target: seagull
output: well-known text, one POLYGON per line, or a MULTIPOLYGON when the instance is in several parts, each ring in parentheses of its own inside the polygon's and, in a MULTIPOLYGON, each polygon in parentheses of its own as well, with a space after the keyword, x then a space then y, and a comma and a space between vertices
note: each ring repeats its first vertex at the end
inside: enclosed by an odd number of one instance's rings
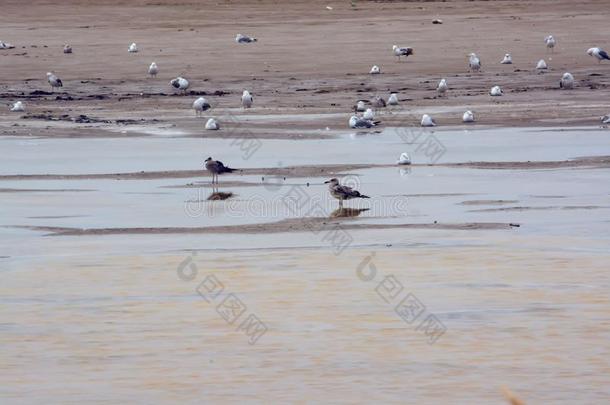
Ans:
POLYGON ((55 87, 63 87, 63 84, 61 80, 54 74, 50 72, 47 72, 46 74, 48 83, 51 85, 53 91, 55 87))
POLYGON ((137 43, 133 43, 129 46, 128 51, 130 53, 136 53, 138 52, 138 48, 136 44, 137 43))
POLYGON ((398 105, 398 98, 396 93, 391 93, 388 99, 388 104, 391 105, 398 105))
POLYGON ((152 77, 156 77, 156 76, 158 72, 158 67, 156 63, 154 62, 152 62, 149 67, 148 70, 148 74, 152 77))
POLYGON ((504 64, 512 64, 512 57, 510 53, 506 53, 502 61, 499 63, 504 64))
POLYGON ((241 101, 242 107, 245 108, 249 108, 252 106, 253 102, 253 97, 249 92, 248 90, 244 90, 242 94, 241 101))
POLYGON ((605 124, 610 124, 610 115, 606 115, 601 118, 602 123, 605 124))
POLYGON ((192 107, 195 111, 196 115, 200 115, 205 111, 209 110, 211 107, 210 105, 204 97, 199 97, 193 102, 192 107))
POLYGON ((414 54, 413 48, 409 47, 400 47, 394 44, 392 50, 393 48, 394 55, 398 57, 398 61, 400 61, 400 57, 403 56, 407 57, 414 54))
POLYGON ((15 46, 11 44, 0 41, 0 49, 11 49, 15 48, 15 46))
POLYGON ((213 160, 210 156, 205 161, 204 165, 207 170, 212 173, 212 183, 213 185, 216 178, 216 184, 218 184, 218 177, 220 174, 232 172, 236 170, 225 166, 222 162, 213 160))
POLYGON ((63 52, 65 54, 72 54, 72 48, 69 44, 65 44, 67 45, 64 45, 63 52))
POLYGON ((439 94, 440 95, 444 95, 448 89, 448 85, 447 84, 446 79, 442 79, 439 83, 436 90, 439 94))
POLYGON ((354 190, 350 187, 340 185, 338 178, 333 178, 323 183, 329 184, 329 191, 331 196, 339 200, 339 206, 343 208, 343 200, 347 200, 357 198, 369 198, 371 197, 362 194, 358 191, 354 190))
POLYGON ((477 71, 476 72, 480 71, 481 67, 481 63, 479 58, 475 53, 471 53, 467 56, 469 56, 469 68, 471 72, 477 71))
POLYGON ((555 38, 551 35, 545 37, 544 42, 546 43, 547 49, 548 50, 549 48, 552 52, 555 46, 556 42, 555 38))
POLYGON ((572 89, 574 85, 574 78, 572 74, 568 72, 564 73, 560 81, 560 88, 565 89, 572 89))
POLYGON ((421 125, 423 127, 431 127, 436 126, 436 122, 435 121, 432 117, 427 114, 425 114, 422 116, 421 125))
POLYGON ((538 70, 546 70, 548 67, 544 59, 542 59, 538 61, 536 68, 538 70))
POLYGON ((13 112, 23 112, 25 111, 25 107, 23 103, 24 102, 18 101, 11 106, 10 111, 13 112))
POLYGON ((379 96, 375 96, 372 102, 372 105, 376 108, 382 108, 386 107, 386 103, 384 99, 379 96))
POLYGON ((257 42, 257 39, 253 37, 247 36, 248 35, 237 34, 236 38, 235 39, 236 43, 248 43, 257 42))
POLYGON ((180 77, 178 77, 170 81, 170 85, 174 88, 183 91, 186 95, 186 91, 190 85, 189 81, 187 79, 180 77))
POLYGON ((371 69, 369 73, 372 74, 380 74, 380 70, 379 66, 375 65, 371 68, 371 69))
POLYGON ((354 110, 357 112, 364 112, 366 109, 365 103, 363 100, 359 100, 356 105, 355 107, 354 105, 354 110))
POLYGON ((356 115, 352 115, 350 118, 348 123, 350 128, 355 129, 371 128, 379 124, 381 122, 379 121, 375 121, 368 119, 363 118, 356 115))
POLYGON ((596 47, 594 47, 589 49, 588 48, 587 53, 588 55, 596 57, 598 59, 598 63, 602 63, 600 62, 605 59, 610 60, 608 53, 600 48, 596 47))
POLYGON ((475 122, 475 119, 474 114, 472 111, 468 110, 469 111, 464 112, 462 119, 462 120, 464 123, 468 123, 475 122))
POLYGON ((399 165, 409 165, 411 164, 411 160, 409 155, 405 152, 402 152, 400 156, 396 163, 399 165))
POLYGON ((209 118, 205 125, 205 129, 208 130, 219 130, 220 128, 218 121, 213 118, 209 118))
POLYGON ((503 95, 503 91, 502 91, 501 87, 496 85, 491 88, 490 93, 491 96, 501 96, 503 95))
POLYGON ((373 120, 374 118, 374 113, 372 109, 371 108, 367 108, 363 115, 363 118, 367 120, 373 120))

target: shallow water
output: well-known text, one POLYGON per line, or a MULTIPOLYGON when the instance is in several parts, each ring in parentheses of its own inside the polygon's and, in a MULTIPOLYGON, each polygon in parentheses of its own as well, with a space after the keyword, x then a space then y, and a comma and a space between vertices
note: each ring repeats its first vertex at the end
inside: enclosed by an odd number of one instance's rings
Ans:
MULTIPOLYGON (((351 220, 357 223, 431 223, 496 222, 521 224, 518 229, 462 231, 402 229, 349 231, 351 243, 338 254, 328 233, 175 235, 47 236, 42 232, 6 226, 125 227, 189 227, 271 222, 306 215, 317 204, 327 216, 337 207, 322 183, 325 178, 275 179, 253 186, 222 187, 223 179, 260 183, 259 176, 222 176, 220 189, 237 194, 233 200, 198 203, 212 192, 210 188, 174 188, 207 179, 0 181, 0 188, 41 189, 49 191, 0 193, 0 323, 2 402, 84 402, 235 402, 246 396, 257 402, 394 402, 433 403, 501 403, 500 387, 507 386, 532 403, 604 403, 609 396, 610 340, 609 258, 610 220, 609 169, 485 170, 424 166, 403 170, 393 167, 354 171, 345 180, 373 198, 347 202, 345 206, 371 209, 351 220), (232 324, 227 323, 215 308, 233 292, 248 309, 232 324), (410 324, 393 310, 410 292, 426 309, 410 324), (268 329, 252 346, 240 326, 249 314, 255 314, 268 329), (195 289, 212 274, 226 287, 216 298, 207 303, 195 289), (303 211, 291 211, 281 199, 296 185, 309 199, 303 211), (447 329, 432 344, 420 322, 433 314, 447 329), (392 299, 380 293, 390 280, 403 289, 392 299)), ((241 168, 323 163, 392 163, 402 151, 411 151, 415 162, 428 163, 388 128, 385 132, 312 141, 263 141, 262 147, 247 161, 232 141, 179 138, 75 139, 0 139, 0 150, 6 151, 0 174, 49 173, 103 173, 129 171, 194 169, 207 154, 241 168)), ((433 132, 447 150, 438 162, 553 160, 610 153, 607 130, 486 129, 478 130, 446 129, 433 132)))

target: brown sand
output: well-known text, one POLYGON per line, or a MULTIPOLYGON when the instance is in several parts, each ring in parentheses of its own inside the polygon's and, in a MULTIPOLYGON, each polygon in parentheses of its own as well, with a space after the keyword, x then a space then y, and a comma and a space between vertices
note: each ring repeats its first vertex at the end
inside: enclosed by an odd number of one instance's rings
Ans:
MULTIPOLYGON (((229 137, 236 125, 224 121, 224 134, 201 130, 204 123, 189 110, 194 95, 205 94, 213 105, 212 114, 240 113, 238 101, 242 90, 248 87, 255 96, 255 107, 249 114, 336 113, 316 122, 283 120, 247 123, 249 130, 237 129, 241 137, 246 132, 262 136, 297 138, 316 136, 311 130, 329 127, 344 130, 350 109, 357 100, 399 91, 402 106, 382 118, 385 125, 418 125, 421 109, 436 111, 435 117, 441 125, 460 123, 461 114, 466 108, 476 110, 480 124, 517 125, 552 125, 599 124, 599 117, 610 111, 610 64, 600 64, 585 54, 587 48, 607 41, 607 16, 598 12, 608 5, 603 0, 580 2, 545 0, 538 1, 358 2, 355 8, 348 2, 277 2, 267 1, 232 2, 119 0, 46 2, 3 1, 0 37, 16 45, 15 49, 0 51, 3 69, 0 93, 3 103, 25 100, 28 114, 0 112, 0 133, 33 136, 130 136, 133 132, 120 132, 136 125, 152 126, 169 125, 188 134, 229 137), (167 82, 177 75, 184 75, 192 82, 190 98, 174 94, 167 82), (414 46, 416 55, 399 64, 391 53, 392 44, 414 46), (476 51, 483 61, 483 73, 468 74, 466 53, 476 51), (61 92, 50 93, 44 74, 52 69, 65 81, 61 92), (580 84, 572 91, 558 90, 558 81, 564 71, 572 72, 580 84), (434 89, 440 77, 447 77, 451 89, 447 97, 437 98, 434 89), (238 46, 233 39, 238 31, 257 36, 259 43, 238 46), (542 38, 555 32, 558 42, 553 54, 547 53, 542 38), (154 59, 161 69, 157 79, 146 78, 147 67, 154 59), (536 61, 544 57, 551 67, 545 75, 534 72, 536 61), (502 85, 507 95, 493 99, 487 93, 494 84, 502 85), (512 52, 514 65, 503 65, 498 63, 505 52, 512 52), (382 74, 373 77, 367 73, 373 64, 381 65, 382 74), (135 40, 142 51, 128 55, 127 46, 135 40), (64 43, 73 45, 74 54, 62 54, 64 43), (298 131, 278 135, 268 129, 288 129, 298 131), (443 25, 431 25, 432 18, 443 18, 443 25), (52 122, 37 117, 50 116, 52 122)), ((135 127, 135 134, 147 132, 135 127)))

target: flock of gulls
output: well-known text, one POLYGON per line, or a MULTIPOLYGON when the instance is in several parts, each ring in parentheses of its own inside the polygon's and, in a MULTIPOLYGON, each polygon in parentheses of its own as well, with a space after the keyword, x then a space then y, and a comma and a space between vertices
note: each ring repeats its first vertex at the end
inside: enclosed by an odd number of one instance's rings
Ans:
MULTIPOLYGON (((380 121, 375 119, 375 110, 367 107, 364 100, 360 100, 354 107, 354 114, 348 119, 348 126, 353 129, 368 129, 379 125, 380 121)), ((369 197, 347 186, 342 185, 334 178, 324 183, 329 184, 329 193, 338 200, 341 208, 343 200, 369 197)), ((221 162, 208 157, 205 161, 204 166, 212 175, 212 184, 218 184, 218 176, 225 173, 230 173, 236 170, 226 166, 221 162)), ((399 101, 398 94, 392 91, 386 102, 381 96, 375 96, 370 103, 376 109, 398 105, 399 101)), ((203 97, 199 97, 192 103, 192 108, 197 116, 201 116, 213 106, 203 97)), ((190 84, 189 80, 180 76, 171 80, 169 84, 174 89, 186 95, 190 84)), ((400 63, 402 57, 407 58, 414 55, 414 49, 410 47, 403 47, 394 44, 391 50, 400 63)), ((588 55, 597 59, 598 63, 610 59, 609 53, 598 47, 593 47, 586 50, 588 55)), ((468 68, 472 73, 480 72, 482 67, 481 59, 474 53, 469 53, 468 58, 468 68)), ((569 72, 565 72, 559 82, 559 88, 564 89, 572 89, 575 84, 575 77, 569 72)), ((52 91, 63 86, 62 80, 53 72, 47 72, 46 76, 52 91)), ((241 97, 241 106, 245 109, 252 107, 254 100, 252 95, 248 90, 244 90, 241 97)), ((448 80, 442 77, 436 88, 437 96, 445 96, 449 90, 448 80)), ((258 42, 257 38, 242 34, 238 34, 235 38, 235 42, 239 44, 248 44, 258 42)), ((433 117, 428 114, 423 114, 420 123, 422 127, 433 127, 437 125, 433 117)), ((544 42, 548 51, 553 52, 557 42, 554 36, 550 35, 544 38, 544 42)), ((214 118, 209 118, 205 125, 205 130, 220 130, 220 123, 214 118)), ((17 101, 10 106, 10 112, 25 112, 25 104, 21 101, 17 101)), ((155 78, 159 72, 159 68, 155 61, 149 65, 147 73, 151 78, 155 78)), ((475 122, 475 114, 469 110, 463 113, 461 122, 468 123, 475 122)), ((494 97, 503 96, 503 89, 498 85, 494 85, 489 92, 490 96, 494 97)), ((407 165, 412 162, 407 153, 402 153, 396 164, 407 165)), ((536 66, 536 70, 541 71, 548 69, 547 61, 540 59, 536 66)), ((506 53, 500 63, 505 64, 513 64, 511 53, 506 53)), ((381 74, 381 68, 377 65, 373 65, 369 72, 372 76, 381 74)), ((138 53, 139 49, 137 43, 131 43, 127 49, 129 53, 138 53)), ((0 49, 13 49, 13 45, 0 41, 0 49)), ((66 43, 63 49, 63 53, 72 55, 72 47, 66 43)), ((603 124, 610 124, 610 114, 601 118, 603 124)))

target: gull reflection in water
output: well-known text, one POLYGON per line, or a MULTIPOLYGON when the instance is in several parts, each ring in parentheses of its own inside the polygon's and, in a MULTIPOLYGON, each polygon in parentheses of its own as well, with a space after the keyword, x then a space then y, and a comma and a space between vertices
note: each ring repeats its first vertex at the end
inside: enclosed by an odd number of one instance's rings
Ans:
POLYGON ((331 211, 330 218, 338 218, 355 217, 359 216, 362 212, 370 210, 369 208, 344 208, 340 207, 332 212, 331 211))

